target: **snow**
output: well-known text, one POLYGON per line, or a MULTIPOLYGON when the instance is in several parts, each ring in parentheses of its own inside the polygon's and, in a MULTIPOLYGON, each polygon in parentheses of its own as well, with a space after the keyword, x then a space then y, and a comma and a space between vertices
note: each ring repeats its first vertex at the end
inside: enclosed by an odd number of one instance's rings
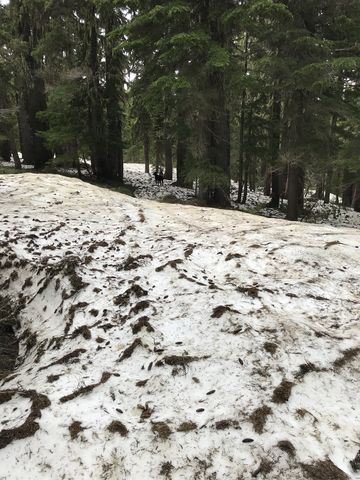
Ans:
POLYGON ((126 196, 70 178, 48 174, 0 175, 0 262, 1 295, 26 296, 18 336, 29 330, 37 334, 35 345, 26 351, 24 338, 14 378, 0 381, 0 391, 16 391, 10 400, 0 403, 0 429, 19 427, 31 407, 31 399, 22 397, 20 392, 33 390, 48 397, 52 404, 41 410, 38 430, 30 437, 15 440, 0 450, 0 479, 116 479, 147 480, 169 478, 173 480, 212 479, 308 479, 304 465, 330 460, 352 480, 360 478, 350 465, 360 447, 359 356, 353 355, 343 361, 344 353, 359 348, 360 238, 356 229, 290 222, 233 211, 174 205, 126 196), (256 430, 250 415, 263 405, 271 408, 261 432, 256 430), (276 404, 274 390, 285 380, 294 383, 287 398, 276 404), (122 422, 128 430, 127 437, 107 430, 113 420, 122 422), (166 439, 156 434, 156 422, 165 422, 172 431, 166 439), (91 384, 95 388, 65 402, 59 400, 91 384), (276 446, 285 439, 295 447, 294 457, 276 446), (69 426, 76 420, 85 428, 72 440, 69 426), (132 327, 145 315, 149 325, 134 333, 132 327), (196 429, 185 432, 177 431, 183 422, 195 422, 196 429), (118 361, 136 339, 140 340, 128 358, 118 361), (79 349, 78 356, 64 363, 52 364, 79 349), (81 326, 90 329, 91 337, 73 333, 81 326), (113 375, 99 384, 105 371, 113 375), (6 283, 15 269, 19 276, 6 283), (77 282, 70 276, 76 272, 77 282))
MULTIPOLYGON (((180 203, 197 204, 194 190, 176 186, 176 169, 173 170, 173 180, 164 180, 164 184, 160 186, 156 185, 152 174, 146 174, 144 164, 136 163, 126 163, 124 166, 124 182, 133 189, 133 193, 135 197, 172 203, 180 203)), ((341 227, 360 228, 360 213, 355 211, 351 208, 345 208, 336 204, 334 195, 330 195, 330 203, 325 205, 323 201, 314 200, 311 196, 314 192, 310 191, 305 200, 305 213, 299 220, 305 223, 327 224, 336 227, 341 227)), ((261 190, 254 191, 248 191, 246 204, 242 205, 237 203, 237 183, 232 180, 231 189, 231 207, 236 210, 272 218, 286 219, 286 207, 287 201, 284 199, 283 206, 280 210, 266 207, 270 201, 270 197, 264 195, 261 190)), ((59 172, 69 176, 73 176, 77 177, 78 173, 76 169, 68 169, 59 169, 59 172)), ((0 166, 13 166, 15 165, 0 161, 0 166)), ((31 166, 23 165, 23 169, 32 170, 31 166)), ((83 171, 84 178, 88 178, 88 171, 83 171)))

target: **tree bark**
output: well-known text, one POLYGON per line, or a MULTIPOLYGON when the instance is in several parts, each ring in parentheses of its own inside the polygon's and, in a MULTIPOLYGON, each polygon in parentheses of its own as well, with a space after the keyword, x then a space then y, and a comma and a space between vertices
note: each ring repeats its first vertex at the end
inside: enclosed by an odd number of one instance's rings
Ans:
POLYGON ((287 212, 286 219, 293 221, 298 220, 299 214, 303 208, 304 198, 304 171, 302 167, 296 164, 290 164, 288 174, 288 207, 287 212))
POLYGON ((251 107, 249 114, 247 122, 248 124, 247 145, 250 147, 247 152, 245 156, 244 177, 243 189, 243 193, 242 204, 246 204, 248 193, 249 180, 250 176, 251 159, 251 155, 250 150, 252 143, 252 117, 253 113, 251 107))
POLYGON ((5 140, 0 142, 0 157, 6 162, 10 162, 11 160, 11 151, 10 140, 5 140))
POLYGON ((350 172, 346 169, 343 171, 342 188, 342 205, 345 207, 351 207, 354 193, 353 190, 353 177, 350 172))
POLYGON ((162 148, 161 141, 158 137, 155 141, 155 155, 156 171, 161 166, 162 160, 162 148))
POLYGON ((21 161, 19 156, 17 147, 15 139, 12 132, 11 133, 10 135, 11 137, 9 141, 11 150, 11 152, 13 156, 15 167, 17 170, 21 170, 22 166, 21 161))
POLYGON ((278 209, 280 204, 281 186, 281 170, 278 164, 279 160, 280 147, 281 135, 280 131, 281 113, 281 95, 275 85, 273 96, 272 107, 271 135, 270 138, 270 150, 272 170, 271 171, 271 200, 268 205, 269 207, 278 209))
MULTIPOLYGON (((241 95, 240 117, 239 132, 239 149, 238 172, 238 196, 237 201, 239 204, 242 200, 243 183, 244 167, 244 146, 245 119, 246 99, 247 93, 245 88, 244 88, 241 95)), ((248 58, 249 38, 247 34, 245 34, 245 44, 244 53, 245 57, 244 64, 244 75, 247 75, 248 69, 248 58)))
POLYGON ((145 169, 145 173, 150 173, 150 141, 149 136, 147 132, 144 133, 143 146, 144 157, 145 169))
POLYGON ((101 104, 100 94, 99 79, 98 40, 96 10, 95 6, 90 6, 88 26, 90 33, 89 46, 88 63, 90 71, 88 96, 89 104, 89 123, 90 145, 90 153, 92 170, 98 179, 102 179, 107 177, 106 167, 105 162, 106 154, 103 116, 103 112, 101 104))
POLYGON ((354 184, 353 189, 352 208, 353 208, 355 212, 360 212, 360 181, 358 181, 358 182, 354 184))
POLYGON ((172 147, 171 138, 166 138, 164 144, 165 167, 165 173, 164 178, 168 180, 172 180, 173 178, 173 168, 172 147))
POLYGON ((119 64, 122 60, 113 53, 113 43, 108 36, 116 26, 115 17, 112 5, 106 12, 104 21, 106 34, 105 41, 106 80, 105 92, 106 104, 106 161, 104 167, 104 175, 107 180, 116 180, 123 183, 123 155, 122 132, 122 112, 120 106, 120 91, 119 78, 121 74, 119 70, 119 64))
POLYGON ((324 183, 323 179, 322 179, 317 182, 317 183, 315 195, 317 200, 323 200, 324 198, 324 183))
POLYGON ((262 173, 262 177, 264 180, 264 195, 267 196, 271 196, 272 174, 272 170, 270 169, 268 169, 264 172, 266 173, 262 173))
POLYGON ((330 200, 331 189, 332 185, 333 169, 331 168, 329 168, 326 174, 325 185, 324 198, 324 202, 325 204, 329 204, 330 200))
MULTIPOLYGON (((44 80, 39 74, 41 63, 34 58, 33 52, 36 48, 41 37, 41 28, 37 28, 31 22, 30 16, 26 5, 21 5, 23 11, 19 12, 20 5, 15 5, 14 15, 18 14, 17 33, 20 40, 24 42, 23 65, 23 71, 15 73, 17 87, 19 92, 18 101, 18 119, 20 139, 20 143, 24 164, 34 165, 34 169, 42 169, 48 160, 52 158, 52 152, 47 149, 42 138, 36 132, 47 130, 47 124, 37 116, 38 112, 46 110, 47 103, 44 80)), ((43 22, 47 21, 45 16, 43 22)))

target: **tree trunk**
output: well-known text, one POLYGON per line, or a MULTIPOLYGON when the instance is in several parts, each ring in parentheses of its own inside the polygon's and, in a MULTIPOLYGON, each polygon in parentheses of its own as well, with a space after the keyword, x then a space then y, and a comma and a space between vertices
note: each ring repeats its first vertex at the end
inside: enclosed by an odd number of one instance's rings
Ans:
POLYGON ((244 167, 244 141, 245 121, 245 117, 246 95, 246 90, 244 89, 242 93, 241 106, 240 120, 239 131, 239 152, 238 175, 238 196, 237 200, 239 204, 242 200, 243 183, 244 167))
POLYGON ((164 178, 168 180, 172 180, 173 178, 173 164, 172 151, 172 147, 171 140, 166 138, 164 146, 165 166, 165 173, 164 178))
POLYGON ((155 141, 155 155, 156 171, 161 166, 162 162, 162 143, 160 139, 158 137, 155 141))
POLYGON ((353 191, 352 208, 353 208, 355 212, 360 212, 360 181, 358 181, 358 182, 354 184, 353 191))
POLYGON ((353 177, 349 171, 348 170, 344 170, 343 174, 342 185, 342 205, 345 207, 351 207, 354 193, 353 190, 353 177))
POLYGON ((119 66, 121 59, 113 51, 114 46, 108 35, 116 28, 113 6, 106 11, 105 18, 105 31, 106 35, 105 40, 106 81, 105 93, 106 103, 106 118, 107 122, 106 135, 106 159, 104 173, 106 179, 110 180, 114 179, 122 183, 123 181, 123 155, 122 132, 122 113, 120 107, 120 88, 119 81, 121 74, 119 66))
POLYGON ((281 187, 281 173, 280 169, 273 169, 271 175, 271 201, 266 205, 270 208, 273 208, 278 209, 280 205, 280 196, 282 192, 281 187))
POLYGON ((185 166, 186 158, 186 143, 178 133, 177 147, 176 151, 177 167, 177 186, 187 188, 189 187, 188 182, 186 178, 186 170, 185 166))
POLYGON ((89 19, 89 26, 90 32, 88 61, 90 70, 88 98, 89 102, 89 123, 90 145, 90 151, 92 170, 98 179, 106 178, 107 174, 105 162, 106 156, 105 140, 103 117, 100 95, 99 79, 100 75, 99 71, 98 52, 98 34, 96 24, 97 22, 95 6, 90 6, 89 19))
POLYGON ((177 125, 177 134, 176 157, 177 179, 177 186, 187 188, 191 188, 187 179, 186 163, 187 151, 187 139, 189 135, 187 127, 184 118, 187 112, 180 109, 178 112, 177 125))
POLYGON ((281 96, 276 84, 273 95, 271 129, 270 144, 271 166, 272 164, 271 177, 271 200, 268 205, 269 207, 278 209, 280 204, 281 186, 281 170, 278 165, 279 159, 280 146, 281 136, 280 132, 281 112, 281 96))
POLYGON ((247 122, 248 126, 247 145, 250 147, 247 152, 246 155, 244 174, 244 189, 243 193, 242 204, 246 204, 248 193, 249 179, 250 175, 251 161, 251 157, 250 150, 252 143, 252 119, 253 113, 251 107, 249 114, 247 122))
MULTIPOLYGON (((17 88, 19 92, 18 101, 18 119, 20 139, 20 145, 24 162, 25 164, 34 165, 35 169, 42 169, 48 160, 52 158, 52 152, 45 147, 44 140, 38 134, 39 131, 45 131, 48 127, 46 123, 37 116, 38 113, 46 110, 47 103, 44 80, 38 73, 41 68, 41 63, 37 60, 33 54, 41 38, 41 34, 42 28, 37 28, 31 22, 28 7, 24 1, 13 5, 14 10, 13 14, 18 21, 16 34, 23 43, 23 69, 15 72, 15 80, 17 88)), ((42 20, 45 24, 47 20, 45 14, 42 20)))
POLYGON ((332 187, 333 179, 333 166, 337 156, 337 147, 336 132, 338 116, 335 112, 331 117, 330 134, 330 150, 329 167, 327 168, 324 189, 324 203, 327 204, 330 202, 330 196, 332 187))
POLYGON ((248 155, 247 153, 246 158, 244 172, 243 191, 243 195, 241 203, 244 204, 246 204, 248 192, 248 188, 249 172, 249 160, 248 155))
POLYGON ((294 164, 289 164, 288 183, 288 206, 286 218, 292 221, 297 221, 300 213, 303 208, 304 196, 304 171, 302 167, 298 165, 294 164))
POLYGON ((17 147, 15 139, 12 132, 10 133, 11 137, 9 141, 12 155, 13 155, 14 163, 15 163, 15 167, 17 170, 21 170, 22 166, 21 161, 19 156, 17 147))
POLYGON ((263 175, 262 173, 262 178, 264 178, 264 192, 263 192, 265 196, 270 196, 271 194, 271 184, 272 174, 271 170, 267 169, 263 175))
POLYGON ((323 200, 324 198, 324 183, 323 179, 322 179, 317 182, 317 184, 315 194, 316 199, 319 200, 323 200))
POLYGON ((145 173, 150 173, 150 143, 149 136, 147 132, 144 133, 143 146, 144 157, 145 169, 145 173))
POLYGON ((332 168, 329 168, 326 174, 325 185, 324 198, 324 202, 325 204, 329 204, 330 200, 330 196, 331 192, 332 184, 333 171, 332 168))
POLYGON ((0 142, 0 156, 4 162, 9 162, 11 161, 11 149, 10 142, 9 140, 5 140, 0 142))
MULTIPOLYGON (((238 173, 238 196, 237 201, 239 204, 242 200, 243 181, 244 167, 244 142, 245 120, 246 98, 247 93, 245 87, 242 92, 241 99, 240 115, 239 136, 239 150, 238 173)), ((245 44, 244 53, 245 57, 244 66, 244 75, 247 75, 248 71, 248 56, 249 42, 249 38, 247 34, 245 34, 245 44)))

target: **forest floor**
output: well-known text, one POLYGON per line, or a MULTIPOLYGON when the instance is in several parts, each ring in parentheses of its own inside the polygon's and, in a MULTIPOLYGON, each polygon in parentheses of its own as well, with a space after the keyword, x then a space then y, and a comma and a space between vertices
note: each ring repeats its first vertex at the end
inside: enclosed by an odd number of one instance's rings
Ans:
POLYGON ((71 178, 44 174, 0 175, 0 307, 1 321, 15 325, 20 348, 16 368, 0 379, 0 480, 36 479, 169 480, 333 480, 360 479, 360 416, 359 389, 360 371, 359 288, 360 264, 359 231, 355 229, 287 222, 239 212, 157 202, 127 196, 71 178))
MULTIPOLYGON (((200 204, 195 196, 195 190, 182 188, 175 185, 176 177, 176 168, 173 173, 174 177, 172 181, 164 180, 164 184, 160 186, 156 185, 152 174, 145 174, 144 169, 144 164, 126 163, 124 167, 124 176, 125 186, 119 188, 113 187, 114 190, 140 198, 170 203, 176 203, 194 205, 200 204)), ((306 194, 305 209, 299 221, 307 223, 325 224, 338 227, 360 228, 360 213, 350 208, 344 208, 335 203, 335 197, 329 204, 313 199, 310 194, 306 194)), ((249 191, 246 204, 242 205, 237 203, 237 184, 232 182, 231 198, 233 209, 270 218, 285 219, 287 203, 286 199, 281 209, 273 209, 266 206, 270 201, 270 197, 264 195, 261 190, 249 191)), ((0 162, 0 174, 12 173, 14 165, 0 162)), ((59 169, 59 173, 77 177, 77 171, 74 169, 59 169)), ((84 179, 88 177, 87 171, 83 171, 84 179)), ((23 166, 29 171, 32 167, 23 166)))

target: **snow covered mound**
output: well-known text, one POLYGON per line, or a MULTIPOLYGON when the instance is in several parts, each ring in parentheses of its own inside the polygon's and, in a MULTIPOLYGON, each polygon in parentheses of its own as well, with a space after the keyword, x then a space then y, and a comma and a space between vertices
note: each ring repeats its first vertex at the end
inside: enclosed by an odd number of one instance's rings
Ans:
POLYGON ((359 364, 360 352, 359 325, 360 264, 359 231, 292 223, 234 212, 158 203, 131 198, 61 176, 25 174, 0 176, 0 301, 7 302, 9 315, 15 318, 20 346, 16 369, 0 381, 0 479, 19 479, 216 480, 279 479, 283 480, 312 479, 340 480, 360 478, 360 458, 356 459, 360 442, 359 364))

